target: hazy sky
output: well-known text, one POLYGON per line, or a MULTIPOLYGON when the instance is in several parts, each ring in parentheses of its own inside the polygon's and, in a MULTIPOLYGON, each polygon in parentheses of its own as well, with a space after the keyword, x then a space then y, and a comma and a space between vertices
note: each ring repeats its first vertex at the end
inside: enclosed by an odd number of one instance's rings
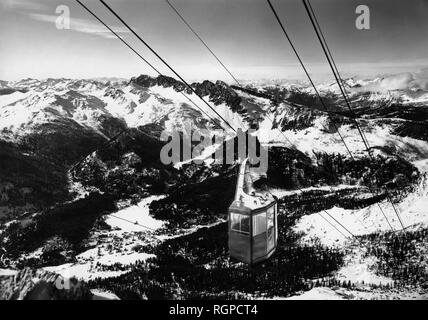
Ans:
MULTIPOLYGON (((0 79, 13 80, 30 77, 36 78, 59 77, 82 78, 108 76, 129 77, 145 73, 152 74, 145 64, 73 0, 0 0, 0 79), (71 30, 59 30, 55 27, 56 9, 60 5, 66 5, 70 8, 71 30)), ((428 0, 312 0, 311 2, 340 70, 345 75, 367 76, 417 70, 428 65, 428 0), (355 26, 356 6, 364 4, 370 8, 371 30, 357 30, 355 26)), ((279 78, 284 79, 303 79, 304 75, 265 0, 170 0, 200 35, 239 79, 279 78)), ((188 80, 213 79, 231 80, 217 62, 179 19, 164 0, 106 0, 139 34, 188 80)), ((305 12, 301 0, 271 0, 309 70, 317 80, 332 79, 325 59, 305 12)), ((165 72, 161 63, 152 55, 96 0, 81 0, 126 38, 151 62, 165 72)))

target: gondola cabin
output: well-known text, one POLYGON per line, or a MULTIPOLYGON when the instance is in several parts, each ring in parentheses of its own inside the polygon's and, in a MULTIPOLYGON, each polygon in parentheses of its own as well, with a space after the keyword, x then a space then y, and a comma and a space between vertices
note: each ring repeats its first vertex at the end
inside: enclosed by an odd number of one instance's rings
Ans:
POLYGON ((229 253, 231 257, 238 260, 249 264, 253 264, 268 259, 275 251, 277 244, 277 207, 276 200, 270 195, 258 193, 254 190, 248 164, 246 159, 241 164, 236 189, 235 198, 229 208, 228 215, 228 241, 229 253))

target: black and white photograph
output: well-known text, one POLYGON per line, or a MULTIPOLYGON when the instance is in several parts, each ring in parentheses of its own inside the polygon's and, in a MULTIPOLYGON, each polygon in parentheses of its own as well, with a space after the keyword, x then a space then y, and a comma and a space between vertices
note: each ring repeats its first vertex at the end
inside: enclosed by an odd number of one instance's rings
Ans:
POLYGON ((227 315, 246 320, 262 312, 264 302, 286 307, 290 300, 428 300, 428 0, 0 0, 0 300, 154 300, 171 301, 158 312, 190 319, 227 315), (192 306, 192 301, 208 302, 192 306))

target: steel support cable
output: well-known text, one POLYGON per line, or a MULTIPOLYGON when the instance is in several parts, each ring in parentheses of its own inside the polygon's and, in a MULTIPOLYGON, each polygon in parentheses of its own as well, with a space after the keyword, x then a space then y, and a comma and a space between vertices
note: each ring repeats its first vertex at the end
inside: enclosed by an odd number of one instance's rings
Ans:
POLYGON ((207 44, 198 34, 192 27, 179 12, 175 7, 169 0, 165 0, 167 3, 171 8, 180 18, 183 22, 190 30, 201 42, 206 48, 213 56, 224 69, 239 86, 242 86, 238 80, 222 62, 217 56, 210 48, 207 44))
MULTIPOLYGON (((328 110, 322 99, 320 95, 305 66, 299 54, 285 28, 275 9, 270 1, 271 0, 267 0, 268 3, 276 18, 276 19, 280 26, 285 36, 293 50, 307 76, 319 99, 325 110, 328 110)), ((337 125, 332 117, 331 119, 337 132, 346 148, 347 152, 353 160, 354 158, 342 135, 341 135, 337 125)), ((377 204, 391 230, 394 230, 392 226, 386 216, 386 215, 380 205, 381 204, 377 204)))
POLYGON ((347 236, 341 231, 333 224, 320 213, 318 213, 321 217, 335 229, 342 235, 346 238, 348 238, 348 236, 347 236))
MULTIPOLYGON (((164 76, 161 72, 150 63, 127 42, 116 32, 109 26, 97 15, 90 9, 79 0, 74 0, 77 2, 88 12, 94 17, 103 25, 114 35, 142 60, 153 70, 160 76, 164 76)), ((189 97, 182 91, 179 91, 184 97, 198 109, 203 113, 217 125, 221 128, 223 126, 205 111, 201 108, 189 97)), ((174 84, 169 81, 167 77, 166 80, 169 84, 173 85, 174 84)))
MULTIPOLYGON (((94 17, 119 39, 123 43, 130 49, 148 65, 156 72, 160 75, 162 75, 160 71, 159 71, 142 56, 130 45, 119 35, 100 18, 91 10, 79 0, 76 0, 80 5, 94 17)), ((110 214, 109 217, 115 218, 126 222, 152 231, 157 231, 150 227, 144 225, 138 222, 133 222, 129 220, 119 217, 113 214, 110 214)), ((120 132, 106 142, 104 144, 101 148, 108 146, 112 142, 119 138, 119 137, 129 129, 125 129, 120 132)), ((216 122, 213 118, 202 109, 198 106, 186 95, 181 91, 179 91, 183 96, 187 98, 190 102, 203 112, 212 120, 221 127, 221 125, 216 122)), ((70 171, 77 167, 87 156, 81 160, 70 169, 68 170, 70 171)), ((91 154, 99 150, 100 148, 90 153, 91 154)))
MULTIPOLYGON (((328 54, 332 52, 327 50, 328 46, 326 42, 324 44, 323 38, 325 42, 325 37, 321 36, 322 30, 317 28, 317 24, 314 18, 315 14, 308 5, 305 0, 302 0, 307 13, 309 17, 318 39, 320 43, 329 65, 333 73, 340 90, 347 106, 350 112, 354 115, 354 111, 351 106, 346 94, 345 93, 339 78, 340 74, 336 73, 337 65, 335 70, 332 60, 334 61, 333 57, 328 54)), ((358 123, 358 122, 353 115, 354 122, 362 139, 369 156, 373 161, 375 160, 371 152, 371 150, 367 140, 358 123)), ((391 204, 398 219, 403 230, 406 229, 405 228, 399 213, 391 198, 387 189, 385 189, 386 195, 388 200, 391 204)))
MULTIPOLYGON (((338 82, 338 86, 342 85, 345 95, 346 99, 350 100, 347 92, 345 87, 343 79, 341 77, 336 64, 334 60, 329 47, 326 41, 323 33, 309 0, 308 0, 307 4, 310 11, 314 19, 315 25, 318 30, 322 40, 327 50, 329 56, 333 64, 334 69, 340 81, 340 85, 338 82)), ((383 216, 391 230, 395 231, 381 206, 378 202, 377 204, 383 216)), ((361 129, 360 133, 362 134, 361 137, 365 145, 368 145, 368 140, 363 131, 361 129)), ((351 109, 351 117, 354 121, 358 128, 358 123, 356 119, 356 114, 351 109)), ((370 156, 372 152, 368 151, 370 156)), ((371 190, 372 192, 372 188, 368 188, 371 190)), ((393 206, 392 202, 391 203, 393 206)))
MULTIPOLYGON (((328 45, 325 38, 314 11, 309 0, 308 0, 307 4, 313 17, 317 27, 320 32, 321 37, 326 47, 328 53, 332 61, 333 65, 334 68, 343 87, 345 95, 349 102, 350 99, 345 87, 344 83, 345 83, 341 77, 336 64, 333 58, 332 54, 328 45)), ((351 111, 351 118, 355 119, 358 117, 357 116, 354 111, 351 111)), ((362 132, 364 136, 365 141, 368 143, 368 141, 364 133, 365 132, 362 132)))
MULTIPOLYGON (((163 76, 161 72, 151 64, 117 33, 100 18, 91 10, 79 0, 76 0, 80 5, 94 17, 111 32, 123 43, 140 58, 151 68, 157 73, 162 76, 163 76)), ((126 128, 105 142, 102 146, 88 154, 72 166, 67 172, 71 172, 83 162, 89 155, 102 149, 106 147, 110 144, 115 141, 123 134, 129 130, 129 128, 126 128)), ((179 91, 184 97, 211 120, 218 126, 222 129, 222 125, 217 121, 210 115, 201 108, 191 99, 182 91, 179 91)), ((169 84, 174 85, 169 81, 167 77, 166 80, 169 84)))
MULTIPOLYGON (((267 0, 268 3, 275 17, 291 47, 307 77, 311 85, 314 89, 315 93, 319 100, 325 111, 330 114, 330 113, 321 96, 313 81, 302 60, 286 30, 281 21, 277 13, 270 0, 267 0)), ((340 132, 333 118, 331 118, 336 130, 342 141, 343 141, 348 153, 352 156, 352 155, 348 147, 345 142, 343 137, 340 132)))
POLYGON ((163 59, 150 45, 125 22, 104 0, 98 0, 126 27, 141 43, 142 43, 171 71, 195 94, 211 109, 214 113, 236 133, 237 133, 234 127, 215 110, 202 96, 198 94, 194 88, 176 72, 174 68, 163 59))
POLYGON ((112 217, 125 222, 129 223, 133 225, 137 225, 138 226, 152 231, 156 231, 156 229, 152 228, 142 224, 137 221, 133 222, 127 219, 116 216, 116 215, 111 214, 107 216, 110 217, 112 217))
MULTIPOLYGON (((237 79, 218 57, 210 48, 207 44, 198 34, 192 27, 179 12, 172 3, 168 0, 166 0, 167 3, 171 8, 178 16, 181 20, 188 28, 198 39, 205 47, 217 61, 223 68, 232 78, 239 86, 242 86, 238 80, 237 79)), ((242 128, 244 127, 244 124, 239 120, 240 123, 242 128)))
MULTIPOLYGON (((328 111, 328 109, 323 100, 310 75, 305 66, 290 37, 287 32, 270 0, 267 0, 268 4, 272 11, 285 36, 289 43, 301 66, 309 80, 317 96, 325 110, 328 111)), ((335 123, 334 118, 332 120, 339 135, 346 148, 352 159, 354 158, 338 129, 335 123)), ((354 237, 357 237, 345 227, 339 223, 344 229, 354 237)), ((324 210, 328 215, 336 221, 328 212, 324 210)), ((298 188, 302 193, 304 193, 302 189, 298 188)))
MULTIPOLYGON (((238 86, 243 87, 242 85, 233 74, 225 65, 221 60, 201 37, 184 17, 169 0, 165 0, 167 3, 178 16, 181 20, 188 28, 206 48, 218 62, 223 68, 231 77, 235 81, 238 86)), ((293 144, 277 126, 277 129, 290 145, 295 148, 293 144)), ((335 122, 333 122, 336 130, 342 141, 344 141, 337 126, 335 122)), ((273 126, 273 121, 267 113, 265 116, 271 123, 273 126)), ((324 108, 328 112, 326 107, 324 104, 324 108)), ((345 147, 349 150, 345 142, 345 147)), ((328 129, 324 127, 326 130, 328 129)), ((351 155, 352 158, 352 154, 351 155)))

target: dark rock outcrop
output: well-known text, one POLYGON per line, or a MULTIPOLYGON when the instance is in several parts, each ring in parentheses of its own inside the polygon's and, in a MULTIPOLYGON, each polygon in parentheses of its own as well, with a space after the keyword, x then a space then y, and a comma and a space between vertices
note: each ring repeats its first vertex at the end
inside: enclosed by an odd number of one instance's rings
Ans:
POLYGON ((145 88, 149 88, 156 85, 164 87, 173 87, 178 93, 178 91, 182 91, 186 89, 186 92, 190 94, 192 92, 191 91, 188 87, 187 89, 185 84, 171 77, 160 75, 156 77, 155 78, 147 75, 140 75, 139 77, 131 79, 130 83, 145 88))

